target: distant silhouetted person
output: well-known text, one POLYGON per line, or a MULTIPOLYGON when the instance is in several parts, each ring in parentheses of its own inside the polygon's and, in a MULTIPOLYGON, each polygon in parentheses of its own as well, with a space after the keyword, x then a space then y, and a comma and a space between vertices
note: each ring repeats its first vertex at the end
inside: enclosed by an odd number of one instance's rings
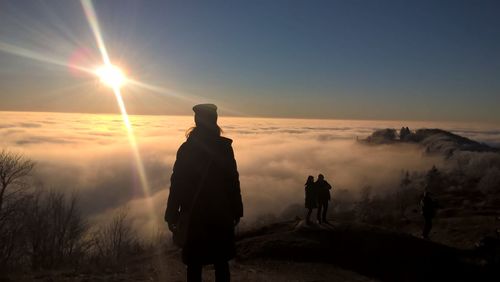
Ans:
POLYGON ((421 200, 420 203, 424 220, 424 224, 422 232, 422 236, 424 239, 428 239, 429 237, 430 232, 432 228, 432 221, 436 214, 437 207, 437 203, 432 199, 429 192, 425 191, 421 200))
POLYGON ((328 223, 326 217, 327 216, 328 204, 331 198, 330 194, 330 190, 332 187, 324 178, 323 174, 319 174, 317 180, 315 184, 317 191, 317 199, 318 205, 317 218, 319 223, 328 223))
POLYGON ((313 209, 317 208, 318 197, 317 196, 317 186, 315 185, 314 178, 313 176, 308 176, 307 180, 305 184, 305 205, 306 209, 308 209, 306 220, 306 224, 311 224, 310 217, 313 209))
POLYGON ((178 150, 171 178, 171 184, 165 217, 169 228, 173 233, 174 242, 182 248, 182 260, 187 266, 187 281, 202 281, 202 266, 208 264, 214 264, 216 281, 230 281, 230 274, 228 261, 235 257, 235 247, 234 228, 239 222, 244 213, 240 191, 239 177, 232 147, 232 140, 220 136, 221 130, 217 124, 217 107, 212 104, 201 104, 193 107, 196 126, 187 133, 187 141, 182 144, 178 150))

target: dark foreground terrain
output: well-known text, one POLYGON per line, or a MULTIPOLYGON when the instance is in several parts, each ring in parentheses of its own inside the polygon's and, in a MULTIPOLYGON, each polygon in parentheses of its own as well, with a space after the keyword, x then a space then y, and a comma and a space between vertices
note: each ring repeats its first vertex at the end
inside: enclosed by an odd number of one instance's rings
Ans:
MULTIPOLYGON (((233 281, 500 281, 494 273, 495 269, 488 265, 483 255, 473 249, 460 249, 425 240, 406 234, 391 231, 367 225, 334 223, 327 225, 306 225, 301 221, 272 224, 240 235, 238 242, 239 256, 231 265, 233 281)), ((89 269, 77 271, 43 272, 26 275, 18 275, 4 279, 3 281, 184 281, 184 267, 180 261, 180 252, 174 248, 167 249, 134 257, 117 270, 107 269, 89 269)), ((205 281, 215 281, 212 267, 205 267, 204 275, 205 281)))

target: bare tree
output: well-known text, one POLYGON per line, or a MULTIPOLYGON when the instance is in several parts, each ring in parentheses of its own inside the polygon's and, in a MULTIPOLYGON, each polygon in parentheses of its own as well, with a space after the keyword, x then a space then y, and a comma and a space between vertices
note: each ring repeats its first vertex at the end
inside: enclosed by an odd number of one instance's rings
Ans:
POLYGON ((88 229, 88 225, 78 207, 78 202, 76 193, 69 198, 65 193, 47 190, 41 186, 33 191, 27 191, 31 186, 28 179, 36 163, 20 154, 14 153, 1 149, 0 154, 0 268, 11 268, 22 267, 29 263, 32 268, 52 268, 62 266, 73 266, 80 261, 85 250, 85 243, 84 236, 88 229))
POLYGON ((21 192, 28 188, 27 176, 29 176, 34 166, 34 162, 24 157, 20 154, 13 153, 3 149, 0 152, 0 267, 5 269, 17 265, 23 258, 25 250, 24 225, 24 209, 28 198, 25 194, 21 192))
POLYGON ((26 177, 30 175, 35 165, 33 161, 24 157, 22 154, 10 152, 4 149, 0 153, 0 213, 4 206, 5 202, 27 188, 26 177))
POLYGON ((167 232, 165 227, 161 226, 156 226, 155 230, 151 235, 151 237, 146 240, 145 240, 143 245, 147 248, 151 250, 156 250, 154 249, 162 248, 168 245, 168 242, 169 236, 167 232))
POLYGON ((84 242, 83 238, 88 226, 85 220, 81 215, 77 205, 77 197, 74 193, 69 199, 64 193, 60 192, 42 190, 38 190, 32 196, 26 207, 25 225, 27 246, 32 268, 51 268, 66 265, 72 265, 78 262, 82 252, 84 242))
POLYGON ((26 248, 26 244, 24 228, 25 218, 24 208, 28 199, 27 197, 23 197, 14 204, 9 205, 0 212, 0 273, 6 271, 10 268, 14 268, 20 264, 23 260, 26 248))
POLYGON ((93 251, 93 255, 96 260, 106 260, 107 263, 116 263, 122 260, 127 253, 132 251, 136 247, 138 246, 138 241, 133 231, 128 212, 128 207, 125 207, 118 210, 109 221, 101 223, 92 234, 93 251))
POLYGON ((372 186, 368 185, 365 185, 361 190, 360 198, 355 207, 357 216, 360 221, 367 221, 373 211, 372 208, 372 190, 373 190, 372 186))

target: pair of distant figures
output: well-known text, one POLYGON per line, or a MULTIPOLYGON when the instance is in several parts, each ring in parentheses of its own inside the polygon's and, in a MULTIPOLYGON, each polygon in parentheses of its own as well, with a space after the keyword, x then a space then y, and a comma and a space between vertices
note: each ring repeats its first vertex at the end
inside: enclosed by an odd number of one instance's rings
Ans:
POLYGON ((312 224, 311 219, 310 219, 313 209, 317 208, 317 220, 319 224, 328 223, 327 218, 328 203, 331 199, 330 191, 332 187, 325 179, 323 175, 319 174, 317 179, 315 182, 313 176, 309 175, 305 184, 305 208, 308 209, 306 220, 306 224, 312 224))

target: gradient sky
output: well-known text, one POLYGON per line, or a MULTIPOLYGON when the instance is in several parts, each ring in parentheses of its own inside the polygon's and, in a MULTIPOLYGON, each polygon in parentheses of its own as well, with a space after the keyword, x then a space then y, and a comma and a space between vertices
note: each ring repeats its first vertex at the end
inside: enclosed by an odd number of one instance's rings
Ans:
MULTIPOLYGON (((355 119, 446 120, 500 122, 500 1, 357 1, 281 1, 277 0, 217 1, 148 1, 105 0, 93 1, 104 39, 113 62, 126 68, 129 75, 137 79, 169 90, 156 92, 124 87, 123 96, 130 113, 143 114, 191 114, 190 107, 193 103, 208 101, 217 103, 229 114, 248 116, 264 116, 355 119), (198 96, 187 100, 182 98, 198 96)), ((99 64, 99 52, 79 1, 0 1, 0 110, 54 111, 100 113, 118 113, 112 92, 99 84, 96 78, 64 67, 19 56, 28 52, 63 62, 93 67, 99 64)))

